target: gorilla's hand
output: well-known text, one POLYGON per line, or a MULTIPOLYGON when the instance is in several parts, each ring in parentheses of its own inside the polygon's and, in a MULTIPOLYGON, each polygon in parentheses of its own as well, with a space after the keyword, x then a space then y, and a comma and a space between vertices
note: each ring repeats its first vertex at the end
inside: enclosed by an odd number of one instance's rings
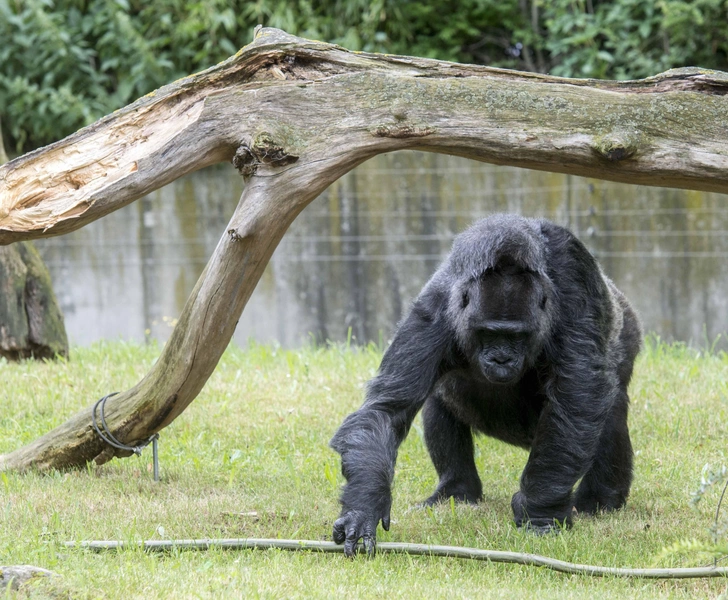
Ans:
POLYGON ((520 491, 513 495, 511 503, 515 522, 518 528, 524 528, 538 535, 543 535, 552 532, 559 532, 562 527, 571 527, 572 523, 571 516, 566 509, 555 508, 551 510, 529 508, 526 496, 520 491))
POLYGON ((390 522, 390 504, 385 509, 368 511, 360 510, 343 510, 333 527, 333 539, 336 544, 344 544, 344 552, 346 557, 352 557, 358 550, 357 546, 360 539, 368 556, 373 557, 376 551, 376 528, 381 518, 383 530, 389 531, 390 522))

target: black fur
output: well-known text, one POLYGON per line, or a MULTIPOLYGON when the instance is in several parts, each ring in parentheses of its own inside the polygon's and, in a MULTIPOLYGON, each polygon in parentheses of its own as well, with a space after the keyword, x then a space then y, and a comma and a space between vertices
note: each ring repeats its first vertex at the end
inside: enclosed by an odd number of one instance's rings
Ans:
POLYGON ((345 544, 345 553, 352 556, 361 538, 368 552, 374 553, 376 527, 381 519, 384 529, 389 529, 392 480, 398 447, 407 434, 414 417, 422 407, 426 443, 440 480, 436 490, 424 503, 431 504, 452 497, 460 501, 477 502, 483 494, 473 457, 473 430, 531 450, 512 504, 516 525, 542 531, 571 523, 572 507, 586 514, 623 507, 632 481, 632 451, 627 424, 628 400, 627 389, 641 341, 639 321, 625 298, 602 273, 594 258, 570 231, 547 221, 499 214, 480 221, 456 238, 451 254, 423 289, 407 318, 400 325, 359 410, 348 416, 330 443, 342 457, 342 471, 348 482, 342 491, 342 514, 334 525, 334 541, 345 544))

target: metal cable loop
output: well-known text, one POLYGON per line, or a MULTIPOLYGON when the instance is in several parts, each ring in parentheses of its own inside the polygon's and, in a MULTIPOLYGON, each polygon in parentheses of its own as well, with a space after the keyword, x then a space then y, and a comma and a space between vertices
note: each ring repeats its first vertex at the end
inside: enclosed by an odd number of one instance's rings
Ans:
POLYGON ((157 440, 159 439, 159 434, 155 433, 145 441, 135 446, 131 446, 123 443, 112 434, 107 425, 105 418, 105 404, 107 399, 118 394, 117 392, 106 395, 95 403, 92 409, 92 422, 94 429, 101 439, 107 444, 118 449, 133 452, 136 456, 141 456, 143 449, 152 442, 153 446, 154 481, 159 481, 159 469, 157 440), (101 426, 100 428, 97 419, 97 409, 100 416, 101 426))

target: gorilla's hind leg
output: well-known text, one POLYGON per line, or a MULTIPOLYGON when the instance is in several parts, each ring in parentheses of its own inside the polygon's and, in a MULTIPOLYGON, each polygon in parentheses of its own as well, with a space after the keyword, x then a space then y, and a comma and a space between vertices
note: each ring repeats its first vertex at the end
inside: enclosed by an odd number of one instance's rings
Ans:
POLYGON ((442 402, 438 394, 433 394, 426 402, 423 411, 424 430, 426 445, 439 477, 439 483, 434 493, 422 504, 432 505, 452 497, 458 501, 477 503, 482 497, 482 485, 475 465, 473 439, 471 428, 455 418, 454 416, 442 402))
POLYGON ((593 514, 601 510, 616 510, 624 506, 631 487, 633 455, 627 423, 628 399, 626 392, 622 392, 602 432, 596 455, 591 467, 582 479, 575 496, 575 507, 579 513, 593 514))

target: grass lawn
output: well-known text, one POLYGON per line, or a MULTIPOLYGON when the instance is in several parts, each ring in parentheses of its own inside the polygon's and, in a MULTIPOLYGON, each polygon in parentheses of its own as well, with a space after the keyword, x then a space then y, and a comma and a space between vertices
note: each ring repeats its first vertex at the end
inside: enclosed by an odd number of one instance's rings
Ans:
MULTIPOLYGON (((340 347, 286 351, 255 345, 245 350, 230 348, 198 399, 160 437, 161 482, 151 480, 151 452, 74 472, 45 474, 0 473, 0 565, 30 564, 51 569, 62 577, 31 585, 16 596, 39 598, 329 598, 333 597, 404 598, 679 598, 716 597, 728 587, 726 580, 645 581, 565 575, 538 568, 389 554, 346 561, 343 556, 281 551, 182 551, 153 555, 136 550, 97 554, 64 548, 65 540, 112 539, 120 540, 231 537, 330 539, 332 524, 338 513, 339 459, 327 444, 342 419, 361 404, 364 382, 374 374, 381 356, 376 348, 348 349, 340 347)), ((414 507, 433 491, 437 479, 425 448, 419 418, 401 449, 396 473, 391 532, 379 531, 378 540, 457 545, 536 553, 573 562, 612 566, 694 566, 711 561, 691 554, 659 557, 664 547, 689 538, 707 542, 722 486, 711 488, 695 508, 690 497, 699 485, 704 464, 727 464, 728 356, 699 354, 682 346, 651 343, 639 358, 632 387, 631 431, 636 455, 635 481, 627 508, 616 514, 577 519, 571 532, 540 537, 518 531, 511 523, 510 500, 527 457, 526 452, 484 437, 477 442, 477 459, 486 498, 476 507, 443 505, 432 511, 414 507)), ((0 363, 0 453, 11 451, 48 431, 103 395, 132 386, 146 372, 160 351, 156 347, 108 343, 73 350, 69 363, 0 363)))

